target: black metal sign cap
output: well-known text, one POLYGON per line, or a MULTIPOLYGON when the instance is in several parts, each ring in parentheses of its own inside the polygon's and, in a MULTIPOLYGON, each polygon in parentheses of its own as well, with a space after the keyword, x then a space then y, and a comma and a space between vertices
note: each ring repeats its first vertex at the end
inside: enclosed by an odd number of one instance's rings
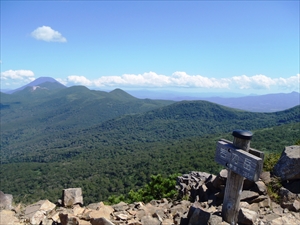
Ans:
POLYGON ((251 140, 251 139, 253 135, 254 134, 250 131, 246 130, 234 130, 232 133, 233 136, 241 139, 247 140, 251 140))

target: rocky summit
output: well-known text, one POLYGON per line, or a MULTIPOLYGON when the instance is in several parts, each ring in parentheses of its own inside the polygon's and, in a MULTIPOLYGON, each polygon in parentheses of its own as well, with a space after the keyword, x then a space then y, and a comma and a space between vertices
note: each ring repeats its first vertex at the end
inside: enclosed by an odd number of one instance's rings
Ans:
MULTIPOLYGON (((41 200, 33 204, 27 206, 13 203, 13 196, 0 191, 0 225, 223 225, 230 224, 223 220, 222 213, 222 207, 227 179, 228 171, 224 169, 215 175, 204 172, 194 171, 184 175, 177 177, 177 188, 180 201, 176 200, 165 199, 153 200, 149 203, 137 202, 130 204, 123 202, 113 205, 107 205, 102 202, 95 203, 84 206, 84 201, 81 188, 70 188, 62 190, 62 197, 55 204, 47 200, 41 200)), ((299 158, 299 147, 293 146, 284 150, 280 159, 272 172, 262 172, 259 180, 255 182, 245 179, 240 197, 238 220, 238 225, 300 225, 300 199, 299 158), (282 168, 283 162, 288 162, 289 169, 277 169, 282 168), (279 177, 274 176, 273 172, 279 176, 279 177)))
MULTIPOLYGON (((4 193, 0 192, 1 201, 0 224, 3 225, 178 225, 202 225, 207 224, 209 225, 230 224, 222 220, 222 204, 227 177, 227 170, 223 170, 217 175, 210 174, 203 172, 193 172, 181 176, 177 178, 177 189, 182 198, 188 200, 172 201, 167 199, 153 200, 146 204, 142 202, 136 202, 132 204, 121 202, 115 205, 106 205, 102 202, 94 203, 83 207, 83 201, 81 188, 74 188, 64 189, 62 199, 55 204, 47 200, 42 200, 30 205, 25 206, 20 204, 12 206, 12 196, 4 193)), ((240 209, 238 217, 238 224, 271 225, 300 225, 300 186, 295 193, 284 187, 280 187, 280 202, 277 203, 272 200, 268 194, 267 186, 274 178, 270 177, 270 173, 262 173, 261 179, 256 182, 245 180, 243 190, 241 194, 240 209)))

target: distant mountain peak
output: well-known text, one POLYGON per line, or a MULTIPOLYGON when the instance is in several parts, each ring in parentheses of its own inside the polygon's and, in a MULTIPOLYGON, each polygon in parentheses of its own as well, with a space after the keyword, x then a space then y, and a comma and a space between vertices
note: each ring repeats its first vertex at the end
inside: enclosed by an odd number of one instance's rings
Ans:
POLYGON ((118 88, 116 89, 112 90, 114 91, 109 92, 110 96, 117 97, 123 100, 129 100, 136 99, 135 97, 129 94, 123 90, 118 88))
POLYGON ((53 82, 58 82, 58 81, 51 77, 40 77, 36 79, 27 85, 31 84, 36 83, 42 84, 40 83, 48 82, 55 83, 53 82))
POLYGON ((53 78, 49 77, 40 77, 29 83, 28 84, 14 90, 7 92, 9 94, 13 94, 13 93, 21 91, 28 87, 36 87, 31 90, 36 90, 37 86, 38 87, 43 89, 47 89, 52 90, 50 89, 66 88, 66 86, 65 86, 53 78), (49 85, 50 84, 52 85, 49 85))

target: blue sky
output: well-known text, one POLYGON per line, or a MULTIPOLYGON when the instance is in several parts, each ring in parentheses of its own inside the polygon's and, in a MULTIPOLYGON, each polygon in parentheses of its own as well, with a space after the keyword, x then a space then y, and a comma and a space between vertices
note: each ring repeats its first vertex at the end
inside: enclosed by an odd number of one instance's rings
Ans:
POLYGON ((263 94, 267 93, 299 91, 299 1, 128 1, 1 1, 1 89, 14 89, 42 76, 53 77, 67 86, 84 85, 92 89, 166 89, 205 92, 231 92, 263 94))

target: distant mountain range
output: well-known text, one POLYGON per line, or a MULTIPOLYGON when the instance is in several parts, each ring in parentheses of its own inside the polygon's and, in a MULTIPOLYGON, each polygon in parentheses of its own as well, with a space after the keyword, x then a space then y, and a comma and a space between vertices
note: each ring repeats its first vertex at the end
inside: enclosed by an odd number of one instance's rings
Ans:
MULTIPOLYGON (((133 97, 145 99, 147 98, 152 99, 169 100, 173 101, 192 100, 205 100, 214 103, 229 107, 247 111, 256 112, 273 112, 280 111, 291 108, 300 104, 300 92, 285 93, 281 93, 261 95, 245 96, 239 95, 235 93, 203 93, 199 94, 177 93, 170 91, 160 91, 140 90, 138 91, 128 91, 127 93, 123 91, 121 95, 129 95, 128 93, 133 97), (213 95, 217 97, 209 97, 213 95)), ((68 88, 51 77, 41 77, 28 84, 14 90, 4 91, 2 93, 11 94, 28 95, 28 92, 38 91, 40 95, 44 95, 50 92, 66 89, 68 88), (22 92, 24 89, 27 94, 22 92)), ((37 95, 35 92, 35 96, 37 95)))

